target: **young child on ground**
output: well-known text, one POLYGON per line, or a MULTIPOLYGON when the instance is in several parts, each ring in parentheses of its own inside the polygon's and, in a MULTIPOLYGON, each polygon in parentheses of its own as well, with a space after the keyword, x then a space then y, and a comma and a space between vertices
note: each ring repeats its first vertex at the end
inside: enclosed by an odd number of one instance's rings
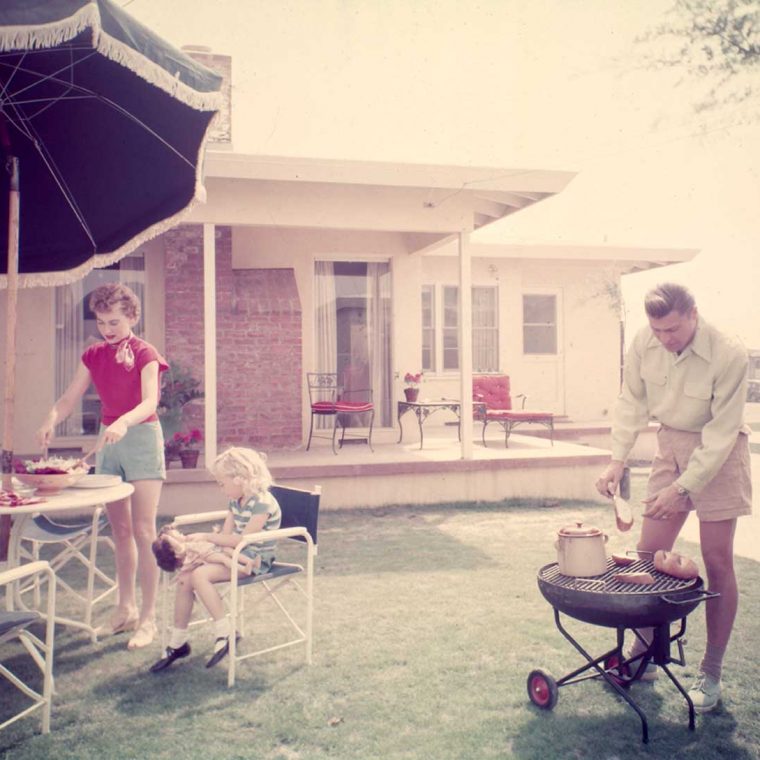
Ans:
MULTIPOLYGON (((220 547, 209 541, 191 539, 169 523, 162 528, 152 546, 153 552, 159 567, 166 572, 189 572, 205 563, 219 563, 231 570, 234 549, 227 547, 220 547)), ((252 574, 255 564, 254 559, 241 553, 238 557, 237 561, 240 567, 248 574, 252 574)))
MULTIPOLYGON (((232 447, 218 456, 210 469, 228 500, 229 512, 220 532, 204 532, 187 535, 187 540, 208 542, 221 549, 236 547, 242 536, 263 531, 275 530, 280 527, 281 515, 279 504, 269 491, 272 481, 264 456, 248 448, 232 447)), ((215 634, 214 652, 205 667, 213 667, 228 654, 230 637, 233 633, 220 596, 215 586, 216 583, 230 580, 233 569, 218 563, 204 563, 188 572, 179 573, 176 585, 174 623, 165 657, 155 663, 150 670, 155 673, 167 669, 175 660, 189 656, 191 651, 187 631, 196 594, 214 620, 215 634)), ((251 560, 252 575, 268 572, 274 559, 275 541, 266 541, 261 543, 247 545, 241 553, 251 560)), ((240 566, 237 571, 241 577, 251 574, 240 566)))

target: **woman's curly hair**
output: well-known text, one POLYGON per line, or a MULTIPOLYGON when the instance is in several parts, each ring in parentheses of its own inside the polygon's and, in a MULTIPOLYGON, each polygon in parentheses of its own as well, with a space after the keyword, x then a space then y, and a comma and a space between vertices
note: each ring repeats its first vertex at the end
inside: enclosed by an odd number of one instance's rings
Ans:
POLYGON ((114 307, 119 306, 126 317, 138 320, 141 314, 141 306, 139 298, 129 287, 120 283, 108 283, 98 287, 90 293, 89 306, 95 314, 111 311, 114 307))

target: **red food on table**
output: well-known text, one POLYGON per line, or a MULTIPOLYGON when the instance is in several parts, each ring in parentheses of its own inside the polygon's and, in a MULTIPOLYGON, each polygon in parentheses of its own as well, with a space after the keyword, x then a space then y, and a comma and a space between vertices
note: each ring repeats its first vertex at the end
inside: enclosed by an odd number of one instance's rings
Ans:
POLYGON ((29 505, 43 502, 45 499, 34 497, 25 497, 12 491, 0 490, 0 506, 7 507, 13 507, 29 505))

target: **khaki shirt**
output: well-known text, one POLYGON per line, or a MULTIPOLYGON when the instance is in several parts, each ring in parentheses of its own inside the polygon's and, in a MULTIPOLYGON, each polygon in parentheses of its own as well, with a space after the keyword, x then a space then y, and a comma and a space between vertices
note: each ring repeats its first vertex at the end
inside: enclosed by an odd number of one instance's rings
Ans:
POLYGON ((678 355, 666 350, 647 326, 636 335, 626 356, 623 384, 613 415, 612 444, 612 458, 624 462, 635 442, 638 433, 654 420, 677 430, 701 433, 701 445, 695 449, 684 472, 678 478, 677 483, 692 493, 698 493, 715 475, 728 457, 740 432, 749 432, 743 422, 744 405, 746 400, 748 356, 746 350, 739 341, 726 336, 699 318, 693 341, 678 355))

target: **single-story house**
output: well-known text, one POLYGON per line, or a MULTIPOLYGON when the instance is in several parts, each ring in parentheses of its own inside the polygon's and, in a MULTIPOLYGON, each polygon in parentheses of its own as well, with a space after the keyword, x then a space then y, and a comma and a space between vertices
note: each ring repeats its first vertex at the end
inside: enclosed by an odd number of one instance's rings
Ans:
MULTIPOLYGON (((424 393, 430 397, 464 398, 462 376, 478 373, 509 373, 514 391, 528 394, 528 407, 541 407, 578 422, 604 419, 617 393, 621 345, 619 277, 626 272, 691 258, 695 251, 478 244, 477 229, 559 192, 573 177, 565 172, 410 165, 253 156, 210 150, 206 160, 207 204, 196 206, 187 222, 151 241, 111 270, 93 271, 84 281, 54 289, 28 289, 20 291, 16 451, 34 451, 33 433, 44 412, 72 375, 85 340, 96 333, 85 295, 103 279, 119 278, 134 285, 144 300, 144 336, 205 381, 205 426, 209 448, 237 442, 269 450, 301 448, 310 425, 306 372, 332 370, 373 391, 378 428, 391 428, 406 371, 424 371, 424 393), (466 314, 460 312, 459 290, 469 294, 466 314), (464 352, 469 353, 469 373, 461 371, 464 352)), ((94 431, 98 400, 90 396, 61 433, 59 443, 75 446, 94 431)))
MULTIPOLYGON (((422 396, 456 398, 463 403, 460 459, 471 459, 474 436, 469 408, 472 373, 510 374, 514 394, 526 393, 529 407, 546 409, 579 426, 605 420, 618 390, 622 345, 620 277, 628 272, 689 260, 696 251, 578 246, 500 244, 478 240, 478 230, 542 201, 544 206, 572 180, 573 173, 538 169, 441 166, 245 155, 232 150, 230 59, 197 47, 189 52, 225 75, 224 106, 204 162, 207 203, 195 207, 184 223, 147 243, 111 269, 93 271, 81 282, 53 289, 24 289, 19 293, 15 452, 35 452, 34 432, 47 409, 71 379, 86 341, 99 338, 86 295, 101 282, 116 279, 129 283, 143 299, 142 335, 201 381, 206 399, 186 409, 186 423, 204 427, 206 461, 227 444, 251 445, 267 451, 290 452, 304 447, 310 420, 306 372, 338 372, 346 385, 372 388, 378 435, 395 441, 395 412, 406 372, 424 372, 422 396)), ((96 394, 87 394, 79 411, 58 429, 57 446, 88 449, 97 428, 99 405, 96 394)), ((536 476, 515 477, 518 461, 497 478, 492 461, 490 494, 534 493, 536 476)), ((573 469, 581 494, 588 474, 578 475, 577 461, 558 459, 546 466, 573 469)), ((447 489, 444 462, 421 474, 447 489)), ((463 468, 467 496, 484 497, 471 484, 482 481, 463 468)), ((418 486, 418 499, 438 498, 429 479, 418 486)), ((357 472, 349 467, 342 503, 352 503, 351 477, 357 472)), ((387 464, 372 475, 379 485, 395 467, 387 464)), ((604 426, 596 425, 591 443, 602 446, 604 426)), ((388 498, 377 489, 377 504, 388 498)))

